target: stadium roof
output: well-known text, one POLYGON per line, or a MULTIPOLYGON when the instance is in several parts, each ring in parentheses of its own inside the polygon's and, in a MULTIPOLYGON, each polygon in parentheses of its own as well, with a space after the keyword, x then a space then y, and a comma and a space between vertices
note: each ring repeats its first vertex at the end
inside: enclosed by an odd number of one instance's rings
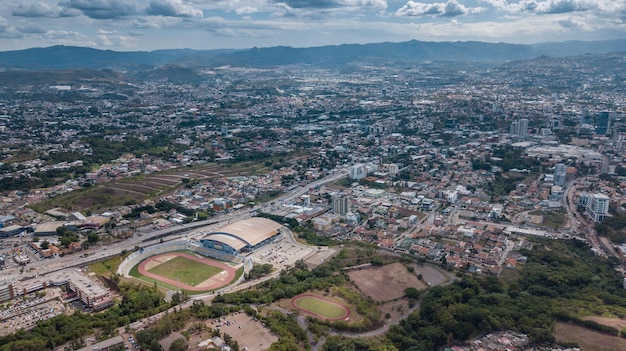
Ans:
POLYGON ((250 246, 254 246, 271 237, 276 234, 278 230, 282 225, 269 219, 258 217, 252 217, 254 218, 245 219, 226 226, 208 235, 205 239, 216 240, 227 244, 236 249, 245 247, 236 245, 232 240, 226 241, 224 235, 218 237, 216 234, 225 234, 236 238, 250 246), (234 245, 230 245, 232 241, 234 245))
POLYGON ((208 235, 205 239, 217 241, 221 243, 226 244, 236 250, 240 250, 246 246, 246 242, 234 236, 218 233, 213 233, 208 235))

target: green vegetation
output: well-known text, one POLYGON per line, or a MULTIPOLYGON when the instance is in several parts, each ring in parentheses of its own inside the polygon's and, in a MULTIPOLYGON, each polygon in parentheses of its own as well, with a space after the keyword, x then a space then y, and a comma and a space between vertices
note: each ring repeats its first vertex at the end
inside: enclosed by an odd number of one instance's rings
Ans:
POLYGON ((612 217, 606 218, 603 222, 596 224, 595 228, 598 234, 602 236, 606 236, 610 238, 612 242, 619 244, 626 242, 626 215, 616 213, 612 213, 612 217))
POLYGON ((298 226, 293 228, 293 232, 300 238, 304 239, 307 243, 311 245, 324 246, 330 246, 338 244, 339 242, 331 239, 328 237, 317 235, 315 231, 306 227, 298 226))
POLYGON ((293 316, 287 316, 278 311, 268 311, 266 316, 261 316, 261 321, 266 324, 266 326, 278 336, 279 340, 270 346, 269 351, 287 351, 308 350, 308 342, 306 332, 299 326, 295 317, 293 316))
POLYGON ((298 307, 309 312, 322 316, 326 318, 333 319, 339 318, 346 315, 348 312, 345 308, 335 303, 313 296, 304 296, 300 297, 296 297, 295 304, 298 307))
POLYGON ((254 265, 252 269, 247 273, 246 274, 245 279, 248 280, 252 280, 257 279, 271 273, 273 266, 270 264, 264 264, 260 265, 254 265))
POLYGON ((177 256, 164 262, 148 270, 149 272, 177 281, 193 286, 194 286, 225 270, 223 269, 200 262, 181 256, 177 256))
POLYGON ((304 262, 299 261, 292 267, 287 270, 282 272, 279 278, 275 279, 271 279, 261 284, 256 289, 242 291, 215 297, 214 301, 219 302, 239 305, 244 303, 255 304, 259 304, 270 303, 283 298, 290 298, 310 290, 323 290, 330 287, 342 284, 345 280, 344 276, 340 275, 334 275, 331 269, 318 267, 310 271, 304 262))
POLYGON ((511 329, 527 333, 535 343, 553 343, 552 327, 557 319, 562 319, 608 312, 620 316, 626 316, 626 292, 622 287, 622 281, 606 261, 595 256, 586 245, 578 241, 540 241, 532 251, 524 250, 523 254, 529 257, 528 262, 517 279, 508 284, 491 277, 466 277, 445 287, 432 287, 422 301, 422 308, 397 326, 392 327, 387 336, 399 350, 425 350, 436 349, 452 342, 461 342, 473 336, 495 330, 511 329))
POLYGON ((125 251, 122 255, 118 256, 112 257, 106 260, 100 262, 92 263, 89 267, 92 271, 101 276, 105 277, 109 276, 113 274, 117 274, 117 270, 122 261, 130 254, 125 251))

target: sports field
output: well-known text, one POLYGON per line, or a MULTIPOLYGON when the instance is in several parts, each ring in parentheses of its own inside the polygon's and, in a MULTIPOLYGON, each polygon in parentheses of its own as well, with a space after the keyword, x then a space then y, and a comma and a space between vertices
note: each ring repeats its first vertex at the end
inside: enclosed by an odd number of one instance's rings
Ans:
POLYGON ((151 283, 157 282, 158 285, 169 290, 184 290, 190 294, 210 291, 221 288, 233 282, 237 278, 239 270, 243 274, 243 266, 237 270, 224 262, 211 259, 199 255, 193 252, 173 251, 166 253, 160 254, 153 256, 147 258, 131 269, 130 275, 144 281, 151 283))
POLYGON ((337 302, 316 295, 308 294, 303 294, 293 298, 292 302, 292 306, 317 317, 325 319, 334 320, 343 319, 349 316, 350 313, 348 308, 337 302))
POLYGON ((193 286, 197 286, 199 283, 203 282, 217 274, 224 271, 223 269, 213 266, 208 265, 205 263, 189 259, 183 256, 176 256, 148 270, 148 272, 186 284, 193 286))

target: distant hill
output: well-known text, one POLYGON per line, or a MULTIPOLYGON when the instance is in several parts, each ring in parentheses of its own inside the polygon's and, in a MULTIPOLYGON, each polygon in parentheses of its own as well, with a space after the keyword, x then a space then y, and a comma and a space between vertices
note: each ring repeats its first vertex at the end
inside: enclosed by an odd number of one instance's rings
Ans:
POLYGON ((182 49, 124 52, 79 47, 59 46, 0 52, 0 69, 13 70, 113 69, 138 72, 165 65, 172 65, 195 68, 200 67, 213 67, 225 65, 247 67, 273 67, 283 65, 305 64, 321 67, 342 67, 349 64, 412 63, 431 61, 453 61, 502 63, 507 61, 534 58, 544 55, 556 57, 626 51, 626 39, 593 42, 573 41, 554 43, 543 43, 528 45, 500 43, 472 42, 424 42, 415 40, 397 43, 351 44, 303 48, 284 47, 254 48, 246 50, 198 50, 182 49))

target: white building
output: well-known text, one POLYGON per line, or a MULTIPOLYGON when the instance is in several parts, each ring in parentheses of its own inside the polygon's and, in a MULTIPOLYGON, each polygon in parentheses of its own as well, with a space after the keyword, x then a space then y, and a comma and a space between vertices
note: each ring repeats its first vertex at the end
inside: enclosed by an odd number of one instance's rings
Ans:
POLYGON ((352 179, 357 180, 365 178, 367 174, 365 169, 365 165, 363 164, 356 164, 351 167, 349 176, 351 180, 352 179))
POLYGON ((603 221, 608 215, 610 198, 604 194, 597 193, 593 194, 589 194, 587 203, 586 212, 594 221, 598 223, 603 221))

